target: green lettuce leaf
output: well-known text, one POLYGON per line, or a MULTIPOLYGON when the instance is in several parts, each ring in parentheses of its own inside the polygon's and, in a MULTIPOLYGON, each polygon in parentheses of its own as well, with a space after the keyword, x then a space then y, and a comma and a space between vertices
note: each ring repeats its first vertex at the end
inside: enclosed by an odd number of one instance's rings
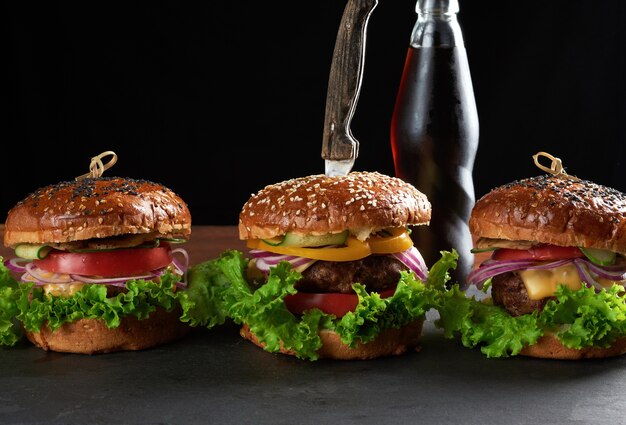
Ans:
POLYGON ((442 297, 443 302, 439 307, 440 318, 436 323, 437 327, 443 329, 445 338, 460 337, 462 344, 469 348, 478 347, 488 357, 506 357, 519 354, 524 346, 536 343, 539 338, 547 332, 552 332, 567 347, 578 349, 592 346, 607 347, 616 339, 626 335, 626 306, 624 298, 617 294, 624 289, 616 284, 610 289, 597 292, 592 288, 584 287, 578 290, 572 290, 565 286, 560 285, 555 294, 556 299, 548 302, 541 313, 528 314, 515 317, 509 315, 503 308, 493 305, 490 299, 478 300, 473 297, 468 297, 459 288, 457 284, 442 297))
POLYGON ((107 288, 103 285, 85 285, 70 297, 44 295, 43 289, 25 285, 21 285, 24 294, 29 294, 31 298, 30 304, 26 301, 19 304, 20 313, 16 316, 23 324, 24 328, 33 332, 37 332, 45 322, 53 332, 65 323, 71 322, 81 319, 102 319, 110 329, 119 326, 122 316, 132 315, 141 320, 147 318, 157 307, 161 307, 168 311, 172 311, 177 304, 177 296, 174 286, 180 277, 168 271, 161 277, 161 283, 140 279, 126 282, 127 292, 120 293, 112 297, 107 297, 107 288))
POLYGON ((372 341, 382 330, 390 328, 400 328, 422 317, 432 308, 437 308, 441 303, 441 298, 446 284, 450 278, 449 270, 456 268, 458 255, 454 249, 450 252, 441 250, 441 257, 431 268, 426 282, 416 279, 412 273, 402 272, 394 296, 383 299, 376 293, 367 294, 364 287, 359 284, 352 285, 359 298, 359 302, 354 312, 350 312, 334 323, 333 330, 339 334, 343 342, 352 347, 358 342, 366 343, 372 341))
POLYGON ((617 339, 626 335, 626 303, 624 297, 619 294, 624 290, 622 286, 614 285, 610 289, 597 292, 592 288, 583 287, 579 290, 572 290, 565 286, 560 286, 555 293, 556 300, 549 301, 539 317, 539 321, 542 327, 555 333, 559 340, 567 347, 576 349, 589 346, 608 347, 617 339))
POLYGON ((282 348, 292 351, 299 358, 314 360, 318 358, 317 351, 321 346, 319 331, 323 329, 333 330, 339 334, 343 342, 351 346, 372 341, 383 329, 400 327, 424 316, 428 310, 439 303, 440 290, 449 278, 447 271, 451 267, 456 267, 457 252, 442 252, 442 257, 433 268, 432 276, 426 284, 416 279, 410 273, 403 273, 393 297, 381 299, 379 293, 368 293, 360 283, 352 285, 359 299, 356 309, 339 319, 332 315, 326 314, 317 309, 311 309, 298 317, 289 312, 284 303, 284 297, 295 292, 294 284, 301 278, 301 274, 291 269, 291 265, 285 261, 271 270, 266 283, 256 287, 247 282, 245 274, 248 262, 238 250, 225 251, 219 258, 197 265, 199 269, 212 271, 203 273, 204 284, 211 287, 212 305, 219 317, 227 317, 239 324, 246 323, 254 333, 267 351, 275 352, 282 348))
POLYGON ((123 316, 132 315, 141 320, 146 318, 159 307, 171 312, 179 303, 178 298, 186 291, 176 291, 175 286, 180 277, 169 271, 161 276, 160 283, 141 279, 128 281, 126 285, 127 291, 107 298, 107 289, 105 285, 88 284, 69 297, 45 295, 43 290, 31 283, 18 283, 3 264, 0 264, 0 344, 11 346, 22 338, 21 326, 30 331, 37 333, 44 323, 53 331, 66 323, 85 318, 90 319, 102 319, 109 328, 118 327, 123 316))
POLYGON ((343 317, 338 319, 331 315, 325 315, 332 319, 326 322, 325 328, 335 331, 340 337, 343 343, 353 348, 359 343, 367 343, 373 341, 383 330, 391 328, 399 328, 424 317, 426 312, 436 305, 439 293, 436 289, 427 287, 422 281, 415 279, 411 273, 402 272, 394 295, 384 299, 376 292, 368 293, 363 285, 356 283, 352 286, 358 297, 358 304, 354 311, 346 313, 343 317))
POLYGON ((477 300, 473 297, 468 297, 459 288, 457 283, 443 296, 443 301, 438 310, 441 317, 434 323, 437 327, 443 329, 445 337, 450 338, 460 336, 462 344, 469 348, 480 347, 481 351, 488 357, 506 357, 519 354, 524 346, 535 343, 543 332, 538 328, 536 315, 527 315, 515 317, 510 315, 503 309, 490 303, 477 300))
POLYGON ((427 280, 426 285, 432 288, 442 291, 446 289, 446 284, 449 282, 450 278, 449 270, 453 270, 457 268, 458 252, 452 248, 451 252, 445 251, 440 251, 441 258, 431 266, 427 280))
POLYGON ((188 323, 192 326, 205 326, 208 328, 225 323, 226 319, 226 313, 222 308, 222 304, 219 300, 219 295, 228 282, 226 277, 212 260, 190 267, 188 271, 188 288, 184 291, 180 291, 178 298, 183 312, 180 320, 188 323))
MULTIPOLYGON (((228 317, 238 324, 246 323, 265 347, 267 351, 276 352, 282 347, 294 351, 299 358, 317 359, 316 351, 321 345, 317 330, 323 321, 323 314, 318 311, 307 312, 300 320, 288 311, 283 301, 286 295, 295 293, 294 282, 301 278, 301 274, 290 269, 290 263, 284 262, 272 269, 265 284, 255 288, 249 284, 245 276, 248 262, 239 251, 229 250, 224 252, 217 258, 193 267, 205 272, 198 276, 197 284, 209 287, 211 299, 209 301, 216 316, 223 319, 228 317)), ((206 322, 207 326, 211 327, 218 322, 206 322)))
POLYGON ((21 339, 22 335, 19 323, 14 319, 19 313, 19 309, 18 305, 23 294, 17 281, 12 276, 9 270, 4 266, 2 257, 0 257, 0 345, 13 346, 21 339))

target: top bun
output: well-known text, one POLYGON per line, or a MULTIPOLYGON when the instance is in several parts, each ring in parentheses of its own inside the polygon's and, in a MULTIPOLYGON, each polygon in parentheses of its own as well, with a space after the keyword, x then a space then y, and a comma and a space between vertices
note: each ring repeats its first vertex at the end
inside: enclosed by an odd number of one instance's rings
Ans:
POLYGON ((13 247, 21 243, 62 243, 130 234, 147 234, 154 233, 154 237, 181 238, 188 238, 191 231, 191 217, 186 203, 176 194, 162 185, 148 181, 116 177, 99 177, 59 183, 40 188, 21 201, 9 211, 5 224, 4 241, 5 246, 13 247))
POLYGON ((571 177, 561 178, 548 175, 543 175, 509 183, 494 189, 478 200, 473 208, 469 223, 471 233, 476 237, 513 240, 532 241, 563 246, 577 246, 604 249, 624 254, 626 250, 626 195, 612 188, 602 186, 592 182, 571 177))
POLYGON ((241 239, 266 239, 283 235, 288 232, 317 235, 331 233, 336 233, 348 230, 362 240, 366 239, 371 233, 384 228, 428 224, 431 216, 431 206, 426 196, 411 185, 397 178, 384 175, 377 172, 352 172, 345 176, 315 175, 292 179, 268 186, 253 195, 243 206, 239 219, 239 234, 241 239))

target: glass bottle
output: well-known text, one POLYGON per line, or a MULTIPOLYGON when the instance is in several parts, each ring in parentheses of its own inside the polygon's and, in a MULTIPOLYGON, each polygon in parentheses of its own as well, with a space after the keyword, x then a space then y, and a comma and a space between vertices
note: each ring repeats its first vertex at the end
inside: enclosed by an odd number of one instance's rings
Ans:
POLYGON ((468 61, 461 30, 457 18, 459 7, 458 0, 419 0, 416 5, 417 19, 413 29, 393 113, 391 127, 391 142, 396 176, 412 184, 427 196, 432 205, 432 218, 429 226, 416 226, 412 232, 413 240, 429 267, 440 257, 440 251, 455 248, 459 254, 458 268, 451 273, 454 282, 464 283, 465 278, 473 267, 472 240, 468 227, 469 216, 475 200, 472 172, 479 139, 479 125, 468 61))

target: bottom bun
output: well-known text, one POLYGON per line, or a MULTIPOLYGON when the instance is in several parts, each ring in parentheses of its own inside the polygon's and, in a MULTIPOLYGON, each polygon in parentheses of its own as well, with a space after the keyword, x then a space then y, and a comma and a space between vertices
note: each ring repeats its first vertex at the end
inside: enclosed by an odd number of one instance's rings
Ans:
POLYGON ((550 359, 575 360, 597 358, 602 358, 618 356, 626 353, 626 337, 618 339, 609 347, 605 348, 599 347, 591 347, 580 349, 576 349, 565 347, 554 335, 544 335, 538 340, 536 344, 524 347, 519 354, 525 356, 550 359))
POLYGON ((134 316, 126 316, 122 318, 119 326, 115 328, 108 328, 103 320, 97 319, 82 319, 64 324, 54 332, 45 325, 37 333, 25 331, 26 336, 32 343, 45 350, 70 353, 90 354, 107 353, 119 351, 140 350, 171 342, 186 335, 190 330, 189 324, 182 323, 179 319, 181 313, 179 309, 168 312, 160 307, 147 318, 141 321, 134 316))
MULTIPOLYGON (((327 330, 320 331, 319 335, 323 344, 317 351, 319 358, 323 358, 343 360, 365 360, 394 355, 399 355, 403 354, 410 348, 417 347, 422 333, 423 320, 418 320, 398 329, 390 328, 381 332, 375 340, 365 344, 359 343, 353 348, 343 343, 337 333, 327 330)), ((263 349, 265 344, 260 342, 255 335, 245 323, 239 331, 242 337, 252 342, 263 349)), ((289 355, 296 355, 293 351, 284 349, 281 344, 280 352, 289 355)))

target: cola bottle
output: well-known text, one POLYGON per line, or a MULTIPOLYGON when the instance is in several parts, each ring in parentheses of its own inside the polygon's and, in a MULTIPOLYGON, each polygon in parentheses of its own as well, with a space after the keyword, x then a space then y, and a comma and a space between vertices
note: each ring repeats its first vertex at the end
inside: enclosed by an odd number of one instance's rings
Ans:
POLYGON ((469 216, 475 200, 472 172, 479 139, 479 124, 468 60, 457 16, 459 9, 458 0, 419 0, 416 7, 417 19, 413 29, 393 112, 391 127, 391 144, 396 176, 412 184, 427 196, 432 205, 432 218, 429 226, 416 226, 412 233, 413 240, 429 267, 440 258, 440 251, 456 249, 460 256, 456 270, 451 270, 452 282, 464 283, 466 277, 473 267, 472 240, 468 227, 469 216))

